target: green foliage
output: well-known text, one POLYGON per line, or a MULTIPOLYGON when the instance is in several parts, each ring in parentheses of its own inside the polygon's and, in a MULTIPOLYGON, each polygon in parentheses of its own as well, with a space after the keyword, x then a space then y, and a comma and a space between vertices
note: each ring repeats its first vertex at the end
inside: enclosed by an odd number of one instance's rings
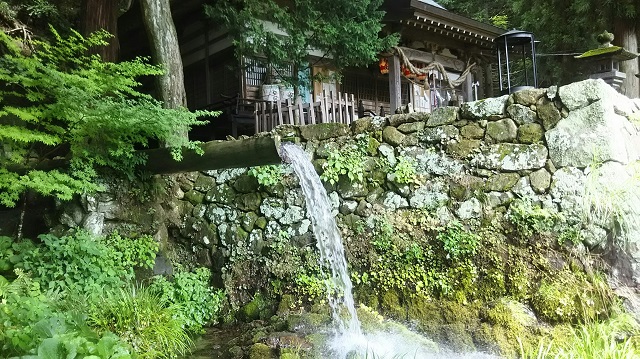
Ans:
POLYGON ((0 61, 0 140, 4 144, 0 154, 0 204, 14 206, 22 193, 29 190, 67 200, 77 193, 94 191, 100 188, 95 179, 100 169, 109 168, 132 179, 137 167, 146 161, 145 155, 135 150, 149 146, 151 140, 167 144, 176 160, 181 158, 181 148, 185 147, 197 151, 201 151, 197 144, 189 141, 182 135, 192 125, 198 124, 197 116, 210 113, 193 113, 183 109, 165 109, 160 102, 137 90, 140 84, 136 79, 142 76, 155 76, 161 74, 160 68, 147 64, 145 58, 117 63, 102 62, 98 55, 89 55, 88 50, 92 47, 104 45, 109 35, 102 31, 85 38, 76 32, 64 38, 52 29, 53 43, 39 42, 34 43, 36 50, 32 55, 25 56, 6 33, 0 33, 0 47, 5 48, 0 61), (56 160, 62 167, 55 168, 51 160, 56 160))
POLYGON ((551 231, 553 227, 557 224, 564 222, 563 216, 555 211, 544 209, 532 204, 530 200, 516 200, 511 203, 506 217, 509 222, 515 226, 517 233, 521 238, 526 240, 535 234, 551 231))
POLYGON ((323 172, 320 177, 324 181, 335 185, 339 180, 341 176, 346 176, 350 182, 363 183, 365 178, 365 161, 367 158, 367 150, 369 142, 369 136, 365 135, 358 135, 355 142, 347 143, 339 147, 339 149, 330 152, 327 161, 323 166, 323 172))
POLYGON ((108 332, 114 333, 131 345, 141 358, 174 358, 179 355, 187 354, 192 343, 185 327, 185 323, 179 313, 179 309, 167 302, 164 298, 148 288, 142 287, 130 287, 126 289, 116 289, 106 292, 104 297, 94 303, 91 307, 89 315, 89 324, 101 333, 108 332))
POLYGON ((0 236, 0 273, 12 274, 15 267, 15 265, 22 262, 22 258, 24 254, 35 248, 34 244, 29 240, 15 241, 10 237, 0 236))
POLYGON ((150 291, 159 295, 163 301, 171 305, 175 306, 177 316, 184 324, 186 329, 191 332, 200 333, 203 327, 211 323, 215 323, 220 314, 225 298, 224 292, 220 290, 215 290, 210 287, 209 282, 211 274, 210 270, 204 267, 200 267, 191 272, 187 272, 181 271, 175 274, 172 281, 167 280, 165 277, 159 276, 154 277, 149 287, 150 291))
POLYGON ((271 187, 281 182, 282 178, 282 165, 267 165, 265 166, 252 167, 248 172, 248 174, 256 178, 259 184, 266 187, 271 187))
POLYGON ((465 230, 459 222, 453 222, 448 225, 444 231, 440 232, 437 236, 438 240, 442 242, 443 248, 446 253, 448 259, 455 261, 469 258, 476 254, 480 240, 478 236, 465 230))
POLYGON ((412 158, 401 156, 396 164, 393 170, 395 177, 395 181, 400 184, 409 184, 417 182, 416 163, 412 158))
POLYGON ((151 268, 159 245, 149 236, 144 236, 137 239, 122 238, 117 232, 105 238, 93 236, 84 231, 79 231, 73 235, 58 237, 51 234, 46 234, 39 236, 42 244, 22 253, 22 261, 16 265, 21 268, 32 273, 35 279, 44 284, 51 290, 58 292, 76 292, 82 295, 97 295, 104 290, 120 287, 134 278, 134 267, 151 268))
POLYGON ((546 320, 553 323, 565 322, 574 323, 579 322, 583 323, 608 317, 615 305, 615 295, 608 286, 605 280, 595 275, 588 279, 585 275, 564 270, 551 277, 542 280, 537 291, 532 297, 531 301, 534 308, 539 315, 546 320))
POLYGON ((32 354, 19 357, 24 358, 52 359, 83 358, 106 359, 127 359, 134 358, 129 346, 113 334, 108 332, 101 336, 93 332, 86 324, 86 317, 76 312, 67 312, 58 310, 55 305, 55 298, 51 298, 51 293, 45 294, 41 292, 39 284, 19 270, 16 280, 0 291, 0 344, 0 354, 5 358, 13 355, 32 354))
POLYGON ((640 329, 637 322, 627 315, 622 315, 603 322, 591 322, 567 329, 570 335, 559 338, 542 337, 537 343, 530 344, 519 341, 519 357, 523 359, 539 359, 550 358, 559 359, 582 358, 623 359, 637 358, 640 349, 635 338, 640 334, 640 329))
POLYGON ((365 66, 376 61, 378 54, 396 44, 399 38, 395 35, 380 37, 384 12, 379 10, 383 0, 365 0, 357 1, 343 0, 327 2, 323 1, 296 0, 284 3, 271 0, 253 0, 240 2, 229 0, 217 1, 214 6, 205 6, 206 13, 229 29, 234 41, 238 58, 245 56, 264 56, 266 61, 276 69, 285 69, 293 65, 293 71, 289 74, 282 72, 278 75, 297 88, 304 81, 298 73, 311 66, 308 59, 310 48, 323 53, 325 59, 329 59, 337 72, 347 66, 365 66), (277 26, 278 32, 268 29, 268 21, 277 26))

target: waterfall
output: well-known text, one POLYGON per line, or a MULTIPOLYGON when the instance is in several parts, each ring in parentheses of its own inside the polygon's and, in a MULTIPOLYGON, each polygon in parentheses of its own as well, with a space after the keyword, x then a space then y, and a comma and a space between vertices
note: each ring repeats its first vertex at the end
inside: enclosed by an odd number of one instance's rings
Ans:
POLYGON ((321 268, 326 265, 330 271, 327 286, 328 300, 332 311, 333 319, 336 323, 338 334, 353 337, 361 337, 362 333, 356 311, 352 291, 353 286, 348 273, 346 260, 341 236, 334 218, 326 191, 306 153, 297 145, 290 143, 283 143, 279 152, 285 162, 290 163, 299 179, 301 187, 305 196, 308 215, 310 217, 320 254, 321 268))

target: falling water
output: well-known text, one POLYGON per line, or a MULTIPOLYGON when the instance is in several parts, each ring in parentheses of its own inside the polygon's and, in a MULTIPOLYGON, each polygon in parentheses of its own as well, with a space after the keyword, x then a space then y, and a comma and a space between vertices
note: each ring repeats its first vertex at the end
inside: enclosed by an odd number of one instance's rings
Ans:
POLYGON ((314 233, 316 237, 322 264, 326 264, 330 270, 330 281, 327 285, 328 300, 332 310, 333 318, 337 325, 338 334, 349 337, 362 337, 360 326, 355 307, 352 291, 352 283, 349 276, 341 237, 333 215, 331 209, 326 191, 306 153, 297 145, 290 143, 284 143, 281 147, 280 154, 284 161, 291 164, 300 182, 301 187, 305 195, 307 211, 312 223, 314 233))
POLYGON ((283 143, 280 149, 280 155, 285 162, 290 163, 299 179, 301 187, 305 195, 307 211, 312 223, 320 253, 321 267, 327 266, 330 270, 330 281, 327 285, 328 300, 332 310, 333 319, 336 324, 336 332, 329 344, 330 358, 367 357, 370 352, 373 358, 402 357, 425 359, 496 359, 497 357, 481 353, 473 353, 459 354, 434 348, 417 340, 414 333, 414 338, 396 332, 379 332, 363 335, 355 308, 352 292, 352 283, 349 276, 341 237, 331 209, 326 191, 306 153, 297 145, 290 143, 283 143))

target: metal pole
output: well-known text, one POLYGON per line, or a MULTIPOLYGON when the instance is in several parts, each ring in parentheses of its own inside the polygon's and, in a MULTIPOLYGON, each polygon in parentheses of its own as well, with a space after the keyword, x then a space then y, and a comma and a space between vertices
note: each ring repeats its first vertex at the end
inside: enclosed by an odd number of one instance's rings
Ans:
POLYGON ((500 92, 504 91, 503 90, 502 79, 502 71, 501 54, 501 50, 500 46, 497 47, 498 53, 498 66, 499 76, 500 92))
POLYGON ((505 50, 506 65, 507 81, 507 89, 508 93, 511 93, 510 71, 509 61, 508 44, 506 35, 504 40, 505 50))
POLYGON ((525 77, 525 81, 523 85, 529 85, 528 76, 528 74, 526 62, 526 57, 525 44, 523 44, 522 47, 522 56, 524 72, 525 77))
POLYGON ((532 34, 531 39, 532 56, 533 66, 533 73, 534 87, 537 88, 537 65, 535 45, 535 39, 533 35, 532 34))

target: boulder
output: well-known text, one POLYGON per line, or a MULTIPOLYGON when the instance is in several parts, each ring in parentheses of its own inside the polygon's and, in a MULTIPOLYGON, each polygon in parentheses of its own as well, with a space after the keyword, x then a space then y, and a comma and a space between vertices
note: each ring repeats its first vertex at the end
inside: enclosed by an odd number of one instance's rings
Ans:
POLYGON ((300 131, 301 135, 305 140, 310 141, 317 141, 344 136, 347 136, 351 134, 349 126, 345 124, 339 123, 323 123, 319 124, 300 126, 300 131))
POLYGON ((536 106, 539 119, 540 119, 546 131, 555 127, 562 117, 560 112, 554 103, 543 97, 538 102, 536 106))
POLYGON ((526 144, 516 144, 503 143, 492 145, 486 148, 481 149, 480 153, 474 155, 471 161, 472 164, 487 169, 501 171, 516 171, 542 168, 546 163, 548 152, 545 146, 538 144, 524 145, 526 144))
POLYGON ((540 124, 536 123, 530 123, 519 126, 517 133, 517 139, 519 143, 530 144, 536 143, 542 141, 544 137, 544 130, 540 124))
POLYGON ((508 94, 497 98, 491 98, 465 103, 461 105, 461 114, 462 118, 476 120, 485 119, 491 116, 503 116, 505 111, 506 104, 509 97, 508 94))
POLYGON ((640 154, 640 138, 635 128, 626 118, 615 113, 614 108, 609 100, 598 100, 590 104, 570 112, 568 117, 559 122, 556 127, 546 132, 545 136, 548 145, 550 157, 554 164, 559 167, 569 166, 580 167, 586 167, 595 162, 604 162, 612 160, 622 163, 628 163, 639 158, 640 154))
POLYGON ((382 137, 385 142, 393 146, 400 146, 403 142, 403 141, 406 136, 402 132, 398 131, 395 127, 389 126, 383 130, 382 137))
POLYGON ((543 89, 535 88, 533 89, 527 89, 516 92, 512 95, 513 97, 513 101, 517 104, 526 106, 535 105, 539 98, 543 97, 548 90, 543 89))
POLYGON ((508 191, 519 181, 520 177, 517 173, 498 173, 488 178, 485 183, 484 187, 485 191, 492 191, 503 192, 508 191))
POLYGON ((448 106, 446 107, 441 107, 434 110, 431 115, 427 121, 426 125, 429 127, 433 127, 438 126, 452 124, 457 121, 458 117, 458 113, 459 109, 456 107, 448 106))
POLYGON ((420 140, 428 144, 446 143, 451 140, 457 138, 459 134, 459 130, 455 126, 451 125, 444 125, 442 126, 427 128, 420 133, 420 140))
POLYGON ((590 79, 584 81, 573 83, 560 87, 558 91, 560 99, 564 105, 569 111, 573 111, 583 107, 585 107, 597 101, 609 98, 610 99, 618 99, 621 95, 608 85, 601 79, 590 79))
POLYGON ((423 122, 413 122, 411 123, 405 123, 398 126, 397 129, 401 132, 407 134, 416 132, 424 129, 425 127, 425 123, 423 122))
POLYGON ((548 173, 546 169, 542 168, 533 172, 529 175, 529 179, 531 184, 532 189, 537 193, 543 193, 547 191, 550 185, 551 181, 551 176, 549 172, 548 173))
POLYGON ((513 120, 506 118, 501 120, 493 122, 489 122, 486 129, 485 140, 495 143, 498 142, 511 142, 515 140, 517 135, 517 128, 513 120))
POLYGON ((479 200, 475 198, 470 199, 461 203, 457 210, 455 212, 459 219, 463 220, 467 220, 480 217, 482 213, 482 205, 479 200))
POLYGON ((466 158, 476 150, 480 148, 482 144, 482 140, 466 139, 460 139, 460 140, 453 142, 448 143, 446 149, 446 153, 456 158, 466 158))
POLYGON ((461 137, 467 139, 481 139, 484 137, 485 131, 478 123, 472 123, 466 125, 461 128, 460 133, 461 137))
POLYGON ((538 118, 537 114, 528 107, 524 106, 520 104, 514 104, 507 107, 507 112, 509 116, 513 121, 519 125, 536 122, 538 118))

